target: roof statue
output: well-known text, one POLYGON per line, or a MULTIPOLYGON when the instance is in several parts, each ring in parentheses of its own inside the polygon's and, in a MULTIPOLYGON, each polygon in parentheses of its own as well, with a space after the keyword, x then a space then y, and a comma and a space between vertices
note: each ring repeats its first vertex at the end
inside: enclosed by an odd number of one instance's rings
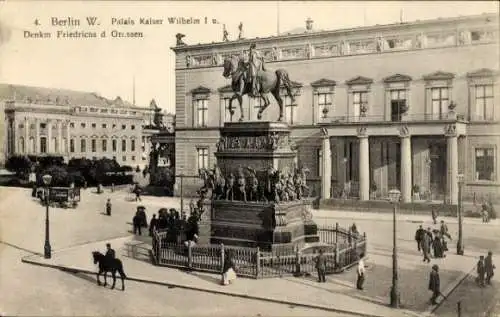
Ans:
POLYGON ((223 24, 223 41, 225 42, 229 41, 228 37, 229 35, 228 30, 227 32, 226 26, 227 25, 223 24))
POLYGON ((181 33, 177 33, 176 36, 176 46, 179 46, 186 45, 182 39, 183 37, 184 39, 185 35, 181 33))
POLYGON ((243 27, 243 23, 241 21, 238 27, 239 31, 238 40, 244 39, 243 27))
POLYGON ((159 107, 158 107, 156 102, 155 99, 152 99, 150 103, 150 107, 155 109, 159 109, 159 107))

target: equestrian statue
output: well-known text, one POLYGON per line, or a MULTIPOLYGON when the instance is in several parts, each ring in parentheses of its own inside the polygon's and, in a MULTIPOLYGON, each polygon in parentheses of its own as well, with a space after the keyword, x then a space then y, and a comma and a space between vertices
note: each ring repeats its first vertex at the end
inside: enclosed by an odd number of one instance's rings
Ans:
POLYGON ((240 122, 244 120, 243 104, 242 98, 245 94, 255 98, 262 98, 265 104, 261 106, 258 113, 258 119, 261 120, 263 111, 270 105, 269 92, 273 95, 277 102, 280 110, 278 121, 282 121, 284 116, 283 105, 283 101, 280 95, 280 87, 284 86, 293 104, 295 101, 292 91, 291 82, 287 71, 283 69, 278 69, 274 71, 267 70, 264 64, 264 60, 256 50, 256 45, 254 42, 250 47, 249 55, 247 61, 243 57, 234 55, 230 58, 226 58, 223 65, 224 69, 223 74, 225 78, 232 78, 231 86, 234 94, 230 99, 229 107, 231 114, 235 114, 232 105, 233 99, 238 99, 240 110, 240 122))

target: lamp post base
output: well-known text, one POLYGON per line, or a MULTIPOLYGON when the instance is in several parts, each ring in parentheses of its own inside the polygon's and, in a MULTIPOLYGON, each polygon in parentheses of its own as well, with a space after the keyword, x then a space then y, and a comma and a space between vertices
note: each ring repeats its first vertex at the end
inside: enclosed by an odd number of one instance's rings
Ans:
POLYGON ((397 290, 394 286, 391 288, 390 297, 390 306, 394 308, 399 308, 400 300, 399 292, 397 290))
POLYGON ((464 248, 462 243, 460 243, 460 240, 457 244, 457 255, 464 255, 464 248))
POLYGON ((44 258, 46 259, 50 259, 51 257, 51 246, 49 241, 47 240, 45 241, 44 250, 44 258))

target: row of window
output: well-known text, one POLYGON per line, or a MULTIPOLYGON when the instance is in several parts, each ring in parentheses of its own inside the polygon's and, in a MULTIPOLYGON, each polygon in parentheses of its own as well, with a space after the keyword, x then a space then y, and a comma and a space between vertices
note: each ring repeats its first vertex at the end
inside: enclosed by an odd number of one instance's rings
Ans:
MULTIPOLYGON (((48 143, 48 139, 45 137, 40 137, 39 150, 40 153, 59 153, 59 144, 54 136, 51 141, 49 150, 48 143)), ((25 142, 24 137, 19 137, 19 153, 26 153, 25 149, 26 145, 25 142)), ((35 146, 35 140, 33 137, 29 137, 28 143, 29 151, 33 153, 36 151, 35 146)), ((101 139, 101 147, 100 149, 103 153, 108 151, 108 139, 101 139)), ((87 152, 87 139, 80 139, 80 152, 87 152)), ((97 152, 97 139, 91 139, 91 152, 97 152)), ((71 153, 75 153, 75 139, 70 139, 69 150, 71 153)), ((117 152, 117 140, 112 138, 111 142, 111 146, 112 152, 117 152)), ((123 139, 121 142, 121 148, 122 152, 127 152, 127 142, 123 139)), ((135 151, 136 145, 135 140, 131 138, 130 143, 130 151, 135 151)), ((62 146, 63 153, 66 149, 66 138, 63 138, 62 146)))
MULTIPOLYGON (((45 123, 40 123, 39 125, 40 129, 45 129, 47 128, 47 124, 45 123)), ((86 128, 86 123, 80 123, 80 127, 82 128, 86 128)), ((75 123, 71 121, 70 125, 71 129, 75 127, 75 123)), ((97 124, 96 123, 92 123, 91 126, 93 128, 97 128, 97 124)), ((124 130, 128 127, 126 125, 122 125, 120 129, 124 130)), ((104 123, 104 124, 101 125, 102 128, 106 129, 108 125, 104 123)), ((19 127, 20 128, 24 128, 24 124, 20 122, 19 127)), ((33 129, 35 128, 35 124, 30 124, 30 128, 33 129)), ((130 128, 131 130, 135 130, 135 125, 131 125, 130 128)), ((115 129, 117 125, 116 124, 112 124, 112 128, 115 129)))
MULTIPOLYGON (((476 121, 490 121, 495 120, 494 107, 494 90, 492 84, 474 85, 475 93, 471 112, 470 119, 476 121)), ((435 87, 428 90, 430 94, 430 113, 428 115, 435 119, 441 119, 445 118, 448 112, 448 108, 451 102, 450 87, 435 87)), ((390 89, 390 103, 391 121, 401 121, 402 117, 409 105, 408 98, 409 89, 390 89)), ((334 111, 334 91, 320 93, 315 93, 314 100, 318 121, 327 117, 327 114, 334 111)), ((367 115, 369 107, 369 90, 364 91, 354 91, 350 93, 352 98, 352 113, 353 117, 359 117, 367 115)), ((198 99, 194 101, 194 106, 196 110, 196 125, 199 127, 206 127, 208 122, 208 99, 198 99)), ((287 123, 292 125, 297 123, 298 113, 297 104, 292 103, 290 97, 283 95, 284 107, 284 115, 287 123)), ((222 97, 220 100, 221 106, 224 110, 224 122, 232 122, 240 117, 238 113, 232 114, 229 107, 230 103, 230 97, 222 97)), ((255 120, 257 120, 257 114, 263 102, 261 98, 252 100, 254 110, 255 120)))
MULTIPOLYGON (((127 156, 122 156, 122 161, 127 161, 127 156)), ((131 161, 135 161, 136 159, 136 157, 135 156, 131 156, 131 161)), ((96 160, 99 158, 95 156, 94 157, 93 155, 92 160, 96 160)), ((116 161, 117 159, 116 155, 111 158, 116 161)), ((102 158, 106 158, 104 155, 102 158)))
MULTIPOLYGON (((80 139, 80 152, 87 152, 87 144, 86 139, 80 139)), ((108 151, 108 139, 101 139, 101 151, 104 152, 108 151)), ((97 139, 91 139, 91 152, 97 152, 97 139)), ((112 138, 111 142, 111 146, 112 152, 117 152, 117 140, 112 138)), ((123 139, 121 141, 121 151, 126 153, 127 149, 127 140, 123 139)), ((75 140, 70 138, 70 152, 73 153, 75 152, 75 140)), ((135 140, 131 138, 130 143, 130 150, 135 152, 135 140)))

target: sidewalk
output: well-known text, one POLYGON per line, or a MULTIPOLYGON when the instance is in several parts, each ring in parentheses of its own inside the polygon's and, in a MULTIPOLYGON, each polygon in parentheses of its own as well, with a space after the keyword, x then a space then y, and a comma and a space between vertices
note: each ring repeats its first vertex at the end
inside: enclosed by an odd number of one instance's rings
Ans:
MULTIPOLYGON (((393 221, 393 217, 392 213, 380 213, 353 211, 318 209, 313 209, 311 212, 315 218, 337 218, 342 219, 346 218, 351 219, 371 220, 380 221, 393 221)), ((415 214, 417 215, 397 214, 398 221, 417 222, 432 222, 432 218, 429 216, 415 214)), ((477 218, 463 217, 463 223, 486 226, 496 226, 500 225, 499 219, 492 220, 488 223, 483 223, 481 218, 477 218)), ((442 220, 449 224, 454 223, 458 223, 458 217, 440 217, 437 218, 438 223, 442 220)))
MULTIPOLYGON (((255 280, 240 278, 233 284, 229 286, 219 286, 220 279, 219 275, 198 272, 185 272, 175 269, 163 267, 153 266, 146 257, 135 259, 128 257, 126 253, 125 243, 132 241, 134 237, 128 237, 110 241, 118 256, 123 262, 128 280, 165 285, 171 287, 177 287, 224 295, 261 300, 278 303, 326 310, 348 315, 371 316, 416 316, 413 312, 402 310, 395 310, 364 295, 350 294, 353 288, 333 281, 334 275, 328 276, 328 283, 321 284, 315 283, 315 277, 297 278, 291 277, 255 280)), ((23 258, 23 262, 28 263, 73 271, 95 274, 96 268, 92 260, 91 252, 97 250, 105 251, 105 242, 99 242, 59 251, 53 254, 52 259, 45 259, 37 255, 23 258)), ((121 286, 118 279, 117 288, 121 286)))

